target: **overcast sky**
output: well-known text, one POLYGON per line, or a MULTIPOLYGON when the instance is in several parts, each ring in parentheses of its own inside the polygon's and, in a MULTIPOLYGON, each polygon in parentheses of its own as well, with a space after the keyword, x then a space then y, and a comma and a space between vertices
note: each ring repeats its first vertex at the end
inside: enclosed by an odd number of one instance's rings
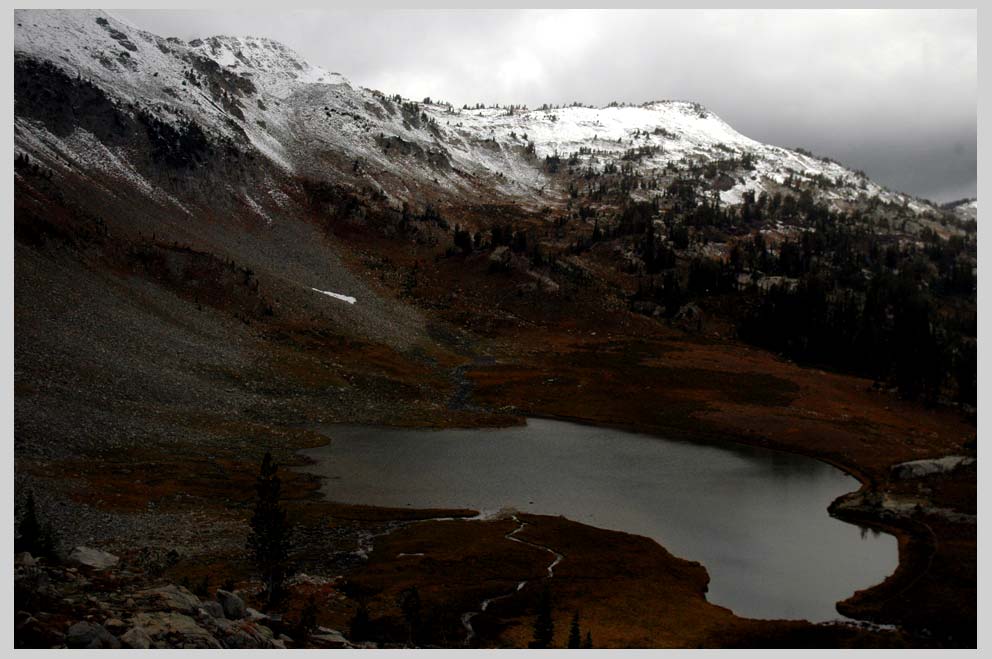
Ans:
POLYGON ((616 100, 637 103, 661 98, 700 101, 748 137, 787 147, 804 147, 867 173, 890 188, 941 201, 976 195, 977 20, 975 10, 745 11, 632 11, 295 11, 282 13, 115 10, 111 13, 157 34, 188 39, 219 34, 267 36, 287 44, 312 63, 343 74, 356 84, 417 99, 427 96, 456 103, 540 104, 579 101, 600 105, 616 100))

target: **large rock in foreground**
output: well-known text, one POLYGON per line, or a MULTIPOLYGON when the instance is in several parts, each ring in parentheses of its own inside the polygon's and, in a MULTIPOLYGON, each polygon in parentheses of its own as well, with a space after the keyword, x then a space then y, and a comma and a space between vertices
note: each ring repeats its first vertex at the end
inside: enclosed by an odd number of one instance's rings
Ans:
POLYGON ((98 549, 82 546, 78 546, 73 549, 68 558, 69 562, 94 569, 99 570, 103 570, 111 568, 119 562, 119 558, 116 556, 98 549))
POLYGON ((222 608, 225 617, 232 620, 237 620, 245 617, 246 613, 246 606, 241 597, 234 593, 219 588, 216 593, 216 597, 222 608))
POLYGON ((212 634, 197 624, 193 618, 176 612, 142 612, 135 615, 133 619, 136 629, 140 630, 135 634, 143 634, 163 644, 163 647, 176 647, 204 649, 222 649, 221 645, 212 634))
POLYGON ((65 641, 67 647, 75 649, 116 649, 121 647, 121 643, 101 625, 87 622, 78 622, 70 627, 66 634, 65 641))
POLYGON ((201 606, 199 598, 183 587, 170 584, 165 586, 138 591, 135 596, 149 607, 161 610, 174 611, 185 614, 194 614, 201 606))

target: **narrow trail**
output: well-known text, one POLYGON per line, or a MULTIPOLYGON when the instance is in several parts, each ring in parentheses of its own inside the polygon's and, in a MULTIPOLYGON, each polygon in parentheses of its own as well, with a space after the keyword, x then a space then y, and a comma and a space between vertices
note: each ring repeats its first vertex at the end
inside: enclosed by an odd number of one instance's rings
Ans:
MULTIPOLYGON (((479 614, 485 612, 492 603, 512 596, 521 590, 528 584, 530 580, 524 580, 517 583, 514 589, 507 593, 483 600, 480 605, 479 610, 464 613, 461 617, 461 621, 466 630, 465 646, 469 646, 476 636, 472 621, 479 614)), ((550 579, 554 577, 554 568, 564 559, 564 555, 549 547, 535 543, 517 537, 515 536, 529 525, 522 521, 515 515, 510 516, 520 526, 503 536, 508 540, 522 544, 554 554, 554 560, 546 567, 547 575, 541 579, 550 579)))

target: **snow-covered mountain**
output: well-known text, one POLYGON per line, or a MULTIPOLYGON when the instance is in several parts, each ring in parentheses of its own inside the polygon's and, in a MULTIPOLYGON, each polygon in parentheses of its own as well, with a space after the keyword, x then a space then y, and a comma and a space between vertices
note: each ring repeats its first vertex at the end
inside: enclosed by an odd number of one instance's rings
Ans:
MULTIPOLYGON (((567 177, 556 176, 555 162, 566 162, 571 171, 618 172, 639 178, 629 196, 648 198, 661 182, 700 165, 715 165, 699 184, 724 204, 739 204, 747 192, 777 191, 783 184, 803 185, 839 209, 873 199, 905 209, 911 215, 940 212, 930 203, 884 189, 864 176, 829 160, 748 139, 701 105, 683 101, 657 101, 635 106, 541 108, 531 110, 503 107, 458 108, 439 102, 415 101, 352 85, 344 76, 312 65, 284 45, 264 38, 213 37, 185 42, 140 30, 100 11, 19 10, 15 12, 15 58, 51 63, 71 77, 93 84, 123 113, 153 118, 160 130, 194 126, 207 140, 260 156, 277 172, 298 177, 335 180, 341 184, 371 189, 388 201, 420 203, 456 199, 510 198, 527 207, 563 206, 568 200, 567 177)), ((126 144, 109 145, 82 125, 60 136, 19 105, 15 120, 16 148, 49 161, 53 170, 69 166, 103 169, 108 176, 143 179, 126 144)), ((279 203, 278 195, 261 201, 246 193, 245 203, 256 208, 279 203)))
POLYGON ((978 212, 977 205, 977 199, 967 199, 949 204, 945 204, 943 208, 952 212, 955 216, 964 221, 977 221, 977 216, 978 212))

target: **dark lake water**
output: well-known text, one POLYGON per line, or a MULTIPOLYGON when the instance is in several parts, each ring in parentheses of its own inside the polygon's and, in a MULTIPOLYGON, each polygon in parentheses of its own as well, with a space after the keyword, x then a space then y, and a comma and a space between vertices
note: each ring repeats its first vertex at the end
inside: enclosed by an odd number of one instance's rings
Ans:
POLYGON ((830 518, 826 510, 833 498, 859 488, 859 482, 836 468, 810 458, 751 447, 673 441, 628 432, 533 418, 524 427, 472 430, 415 430, 351 426, 326 426, 320 429, 332 441, 326 446, 303 452, 318 462, 304 470, 326 477, 322 491, 330 500, 393 507, 466 507, 489 513, 509 506, 524 512, 559 515, 598 527, 649 536, 677 556, 704 563, 711 577, 707 599, 748 618, 840 619, 834 603, 891 575, 898 562, 896 539, 830 518))

